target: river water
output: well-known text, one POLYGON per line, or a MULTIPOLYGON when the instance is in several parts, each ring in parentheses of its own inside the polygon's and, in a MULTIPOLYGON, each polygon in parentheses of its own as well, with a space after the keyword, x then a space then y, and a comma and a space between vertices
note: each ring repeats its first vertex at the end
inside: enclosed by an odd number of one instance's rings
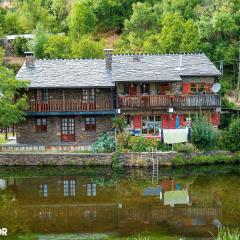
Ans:
POLYGON ((158 174, 153 174, 151 168, 128 168, 121 172, 112 172, 111 168, 95 167, 78 167, 74 166, 64 167, 0 167, 0 228, 8 228, 8 236, 4 239, 16 239, 20 236, 29 235, 29 239, 49 240, 56 239, 118 239, 141 235, 150 236, 150 239, 207 239, 217 232, 217 226, 227 226, 231 228, 240 227, 240 166, 220 165, 216 166, 200 166, 177 168, 160 168, 158 174))

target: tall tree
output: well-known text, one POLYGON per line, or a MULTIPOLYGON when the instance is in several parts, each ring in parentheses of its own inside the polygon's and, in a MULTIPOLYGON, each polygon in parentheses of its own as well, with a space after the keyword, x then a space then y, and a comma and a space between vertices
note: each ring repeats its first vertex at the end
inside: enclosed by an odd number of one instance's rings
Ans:
POLYGON ((4 66, 2 64, 2 59, 0 59, 1 63, 0 68, 0 127, 2 128, 6 128, 14 124, 16 124, 20 121, 24 119, 25 114, 24 112, 27 108, 27 99, 26 95, 19 94, 21 93, 19 92, 26 90, 28 83, 27 81, 19 81, 15 79, 15 74, 10 70, 4 66))
POLYGON ((87 34, 92 33, 95 29, 96 21, 96 17, 94 13, 87 2, 85 1, 77 1, 77 0, 73 2, 73 4, 69 18, 69 26, 70 34, 71 36, 74 40, 79 41, 81 37, 85 34, 87 34))
POLYGON ((62 35, 53 35, 48 37, 48 41, 44 44, 44 56, 48 58, 62 58, 62 59, 71 57, 70 56, 71 46, 69 37, 62 35))
POLYGON ((43 25, 39 24, 38 24, 36 29, 35 32, 35 37, 34 52, 36 57, 39 58, 44 58, 44 46, 47 42, 48 40, 48 36, 45 30, 43 25))
POLYGON ((72 47, 72 56, 75 58, 98 58, 103 57, 103 43, 102 41, 100 42, 93 41, 91 37, 87 35, 85 35, 77 42, 73 42, 72 47))
POLYGON ((39 23, 43 25, 45 29, 49 31, 50 32, 56 32, 56 23, 53 16, 52 15, 51 16, 50 9, 43 5, 41 0, 27 0, 22 2, 19 6, 17 10, 19 21, 19 23, 24 32, 29 33, 31 33, 36 27, 39 23))

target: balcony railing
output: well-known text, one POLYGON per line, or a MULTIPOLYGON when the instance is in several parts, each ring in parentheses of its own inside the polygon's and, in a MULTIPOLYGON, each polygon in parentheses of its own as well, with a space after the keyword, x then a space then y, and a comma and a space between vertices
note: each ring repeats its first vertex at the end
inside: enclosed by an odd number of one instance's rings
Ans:
POLYGON ((197 95, 183 95, 179 96, 161 95, 153 95, 147 96, 143 95, 139 96, 119 96, 118 99, 119 108, 125 109, 134 108, 149 108, 147 107, 159 108, 157 107, 163 108, 170 107, 170 106, 178 108, 187 107, 219 107, 221 103, 220 95, 218 94, 203 94, 199 95, 195 94, 197 95))
POLYGON ((29 106, 29 112, 49 112, 70 111, 85 111, 106 110, 110 110, 114 109, 113 102, 112 100, 99 100, 95 101, 95 100, 90 101, 80 100, 49 100, 48 102, 30 101, 29 106))

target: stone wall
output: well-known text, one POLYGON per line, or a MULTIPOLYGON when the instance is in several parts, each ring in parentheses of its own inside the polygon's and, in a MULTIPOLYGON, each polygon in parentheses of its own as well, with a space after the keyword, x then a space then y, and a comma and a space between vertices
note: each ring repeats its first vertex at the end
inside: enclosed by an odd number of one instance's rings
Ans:
MULTIPOLYGON (((32 153, 10 153, 0 152, 0 165, 45 165, 80 165, 85 166, 90 165, 94 166, 101 165, 111 165, 113 153, 65 153, 67 152, 59 153, 32 153)), ((126 153, 122 154, 121 159, 124 166, 133 167, 148 167, 152 166, 152 153, 146 152, 148 153, 126 153)), ((172 160, 180 153, 174 152, 158 152, 153 154, 154 155, 154 159, 158 159, 159 166, 172 166, 172 160)), ((214 155, 218 154, 230 156, 234 155, 233 153, 226 151, 214 151, 216 152, 203 153, 199 152, 190 154, 182 154, 185 158, 190 159, 195 156, 204 155, 214 155)))
MULTIPOLYGON (((61 116, 55 116, 53 117, 47 117, 47 132, 42 132, 40 133, 36 132, 36 117, 27 117, 26 120, 17 126, 17 143, 24 144, 50 144, 61 143, 61 116)), ((112 116, 110 115, 96 115, 96 131, 85 131, 85 116, 76 116, 75 119, 76 143, 92 143, 97 140, 98 137, 104 133, 112 130, 112 126, 111 122, 112 116)))
POLYGON ((56 165, 110 165, 112 160, 112 154, 96 154, 74 153, 0 153, 0 165, 56 165))
MULTIPOLYGON (((106 154, 100 153, 96 154, 90 153, 33 153, 5 153, 1 152, 0 155, 0 165, 110 165, 112 161, 112 153, 106 154)), ((121 160, 124 166, 146 167, 152 165, 151 153, 136 153, 130 154, 122 154, 121 160)), ((176 153, 169 153, 163 152, 165 153, 157 153, 159 161, 159 165, 166 166, 171 166, 171 161, 176 155, 176 153)))

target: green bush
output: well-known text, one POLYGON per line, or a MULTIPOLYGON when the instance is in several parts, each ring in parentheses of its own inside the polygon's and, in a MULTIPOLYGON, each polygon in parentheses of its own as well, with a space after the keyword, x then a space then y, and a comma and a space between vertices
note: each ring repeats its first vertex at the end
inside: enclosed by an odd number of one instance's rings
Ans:
POLYGON ((202 119, 198 119, 193 125, 191 135, 191 141, 197 148, 202 149, 210 149, 214 147, 216 140, 217 134, 216 132, 210 124, 206 122, 202 119))
POLYGON ((153 148, 154 149, 159 149, 160 144, 160 140, 155 138, 147 138, 139 136, 131 136, 129 139, 128 148, 130 151, 135 152, 144 152, 149 151, 153 148))
POLYGON ((216 149, 224 150, 228 150, 229 149, 228 144, 228 133, 229 135, 228 131, 224 130, 220 131, 219 131, 216 138, 216 149))
POLYGON ((116 117, 112 119, 112 127, 117 129, 119 132, 123 132, 124 128, 128 125, 127 124, 124 117, 122 116, 118 116, 120 117, 116 117))
POLYGON ((185 143, 187 144, 174 144, 174 150, 178 152, 185 153, 191 153, 197 151, 197 150, 194 145, 190 143, 185 143))
POLYGON ((117 137, 118 148, 122 150, 123 151, 127 151, 129 147, 129 142, 131 137, 130 134, 123 132, 121 133, 119 133, 117 137))
POLYGON ((95 152, 100 152, 104 153, 108 152, 112 152, 114 151, 116 146, 115 139, 113 136, 107 133, 104 134, 98 138, 98 139, 92 146, 92 151, 95 152))
POLYGON ((175 165, 187 165, 194 164, 198 165, 203 164, 224 163, 236 163, 240 162, 240 153, 237 153, 233 155, 218 154, 214 155, 198 155, 191 158, 187 158, 186 156, 182 155, 178 155, 172 160, 172 164, 175 165))
POLYGON ((123 166, 122 162, 121 161, 121 157, 120 159, 121 155, 121 150, 117 149, 113 155, 112 158, 111 166, 114 171, 118 171, 122 170, 123 166))
POLYGON ((230 125, 228 133, 226 134, 228 149, 232 151, 240 151, 240 119, 236 119, 235 121, 234 119, 230 125))

